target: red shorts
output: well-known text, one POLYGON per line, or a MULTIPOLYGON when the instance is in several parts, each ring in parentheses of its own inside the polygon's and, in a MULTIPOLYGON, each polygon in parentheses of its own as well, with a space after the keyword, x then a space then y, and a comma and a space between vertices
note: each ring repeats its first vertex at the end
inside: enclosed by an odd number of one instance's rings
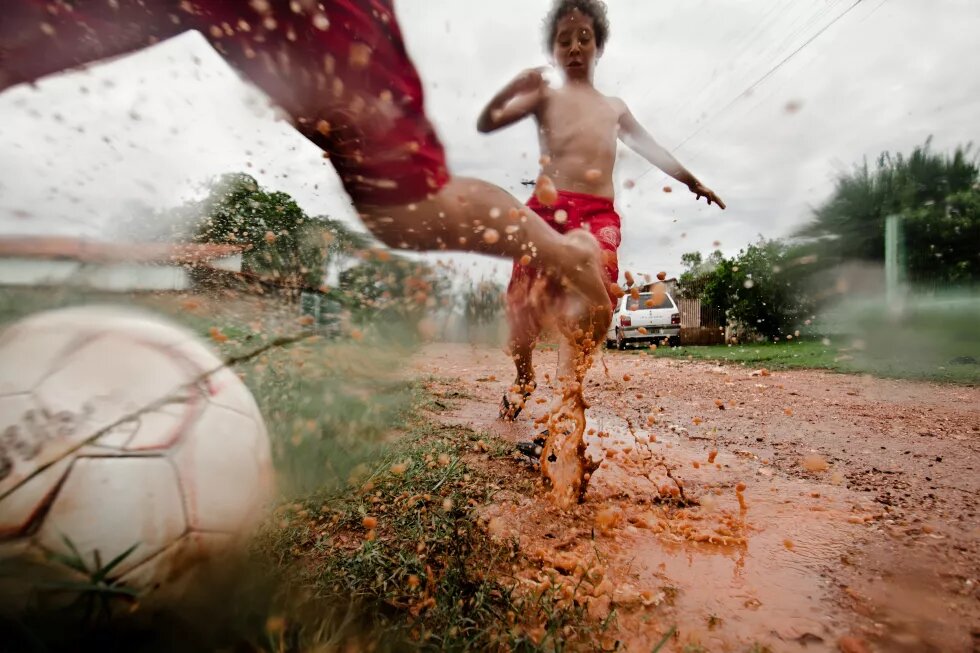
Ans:
MULTIPOLYGON (((617 250, 621 242, 620 217, 616 211, 612 199, 567 191, 558 191, 558 201, 552 206, 545 206, 533 196, 527 202, 528 207, 543 218, 550 226, 560 233, 582 228, 588 230, 597 241, 603 254, 603 271, 607 287, 618 280, 619 273, 617 250)), ((533 266, 527 266, 515 261, 507 294, 508 310, 512 312, 525 309, 530 299, 532 289, 538 280, 543 278, 540 270, 533 266)), ((553 282, 545 281, 544 288, 551 297, 557 296, 561 291, 553 282)), ((615 307, 617 297, 610 291, 610 302, 615 307)))
POLYGON ((419 201, 441 188, 449 179, 443 148, 425 115, 421 81, 406 51, 391 0, 74 0, 4 0, 0 25, 0 89, 104 58, 124 54, 188 30, 199 30, 225 59, 265 92, 293 118, 296 128, 325 151, 355 203, 381 206, 419 201))

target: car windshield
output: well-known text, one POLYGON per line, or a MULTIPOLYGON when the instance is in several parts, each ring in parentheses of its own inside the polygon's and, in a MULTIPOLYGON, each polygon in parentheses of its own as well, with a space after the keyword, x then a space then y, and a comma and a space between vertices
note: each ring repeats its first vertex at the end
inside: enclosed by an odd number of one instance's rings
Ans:
POLYGON ((632 311, 650 309, 670 309, 674 307, 673 303, 669 295, 662 293, 640 293, 638 299, 634 299, 631 297, 627 297, 627 310, 632 311))

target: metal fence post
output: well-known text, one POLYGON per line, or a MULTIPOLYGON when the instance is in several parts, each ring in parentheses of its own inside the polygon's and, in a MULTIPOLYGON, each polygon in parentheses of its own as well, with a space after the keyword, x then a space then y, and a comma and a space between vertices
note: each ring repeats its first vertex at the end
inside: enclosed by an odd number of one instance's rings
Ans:
POLYGON ((901 297, 905 280, 905 269, 904 242, 902 235, 901 215, 896 214, 886 216, 885 227, 885 266, 886 300, 888 306, 894 306, 901 297))

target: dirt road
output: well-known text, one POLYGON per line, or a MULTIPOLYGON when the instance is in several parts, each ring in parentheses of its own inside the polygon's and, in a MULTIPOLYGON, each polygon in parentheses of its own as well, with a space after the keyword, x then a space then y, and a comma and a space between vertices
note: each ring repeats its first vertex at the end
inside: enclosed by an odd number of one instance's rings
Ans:
MULTIPOLYGON (((605 646, 647 652, 674 626, 676 631, 662 651, 911 651, 980 652, 980 523, 977 506, 980 489, 980 389, 804 371, 773 372, 657 358, 655 352, 606 352, 590 374, 586 396, 590 404, 590 453, 605 460, 592 481, 585 503, 560 515, 529 486, 539 475, 516 455, 512 475, 481 517, 492 537, 515 539, 532 564, 514 572, 528 588, 564 581, 585 590, 588 613, 607 624, 605 646)), ((514 371, 499 350, 442 344, 427 349, 413 361, 413 374, 449 380, 436 389, 455 399, 452 411, 439 417, 514 441, 530 438, 534 417, 544 413, 552 389, 545 374, 555 372, 556 352, 538 352, 539 389, 516 424, 497 422, 497 404, 514 371)))

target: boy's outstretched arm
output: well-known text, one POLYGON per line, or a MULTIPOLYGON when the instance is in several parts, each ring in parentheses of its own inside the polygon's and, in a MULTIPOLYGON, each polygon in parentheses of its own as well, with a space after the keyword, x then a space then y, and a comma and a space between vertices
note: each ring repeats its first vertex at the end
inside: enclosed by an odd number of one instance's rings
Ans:
POLYGON ((710 204, 714 202, 722 209, 726 208, 725 203, 711 190, 705 186, 671 154, 653 138, 651 134, 637 121, 627 107, 623 103, 620 121, 620 139, 628 146, 664 172, 687 186, 692 193, 699 199, 704 196, 710 204))
POLYGON ((533 113, 537 108, 541 99, 545 83, 542 73, 545 68, 534 68, 523 71, 495 95, 483 110, 478 119, 477 128, 480 133, 488 133, 514 123, 533 113))

